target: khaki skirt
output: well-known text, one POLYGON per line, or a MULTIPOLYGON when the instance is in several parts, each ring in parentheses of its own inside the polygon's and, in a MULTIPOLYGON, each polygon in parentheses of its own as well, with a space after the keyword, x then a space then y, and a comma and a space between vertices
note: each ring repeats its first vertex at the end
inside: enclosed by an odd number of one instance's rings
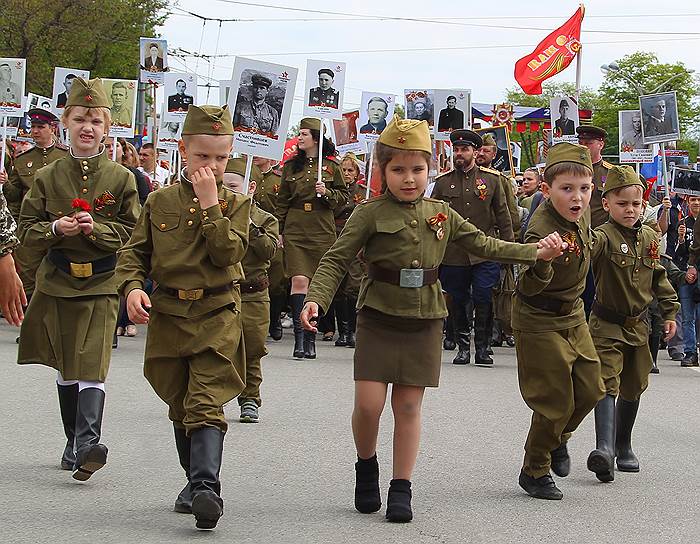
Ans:
POLYGON ((441 367, 443 319, 415 319, 388 315, 373 309, 365 307, 358 311, 356 335, 356 348, 354 358, 354 379, 415 386, 438 387, 441 367))
POLYGON ((334 240, 325 240, 318 241, 298 236, 284 235, 284 266, 288 277, 301 276, 312 278, 319 265, 320 260, 328 250, 332 247, 334 240))
POLYGON ((18 364, 43 364, 59 371, 65 380, 78 380, 104 382, 107 376, 111 359, 113 334, 115 330, 120 298, 116 295, 87 296, 67 298, 54 297, 35 290, 25 316, 21 329, 18 357, 18 364))

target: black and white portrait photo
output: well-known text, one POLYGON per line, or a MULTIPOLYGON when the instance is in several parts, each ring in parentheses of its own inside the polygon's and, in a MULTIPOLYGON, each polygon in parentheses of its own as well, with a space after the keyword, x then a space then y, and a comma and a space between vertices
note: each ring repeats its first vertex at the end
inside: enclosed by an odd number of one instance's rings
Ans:
POLYGON ((164 120, 164 115, 161 115, 161 122, 158 134, 157 148, 172 151, 177 150, 178 142, 180 138, 183 125, 183 122, 169 122, 164 120))
POLYGON ((550 116, 553 132, 554 143, 564 141, 577 142, 576 129, 579 124, 578 107, 575 101, 569 97, 561 96, 556 96, 550 99, 550 116))
POLYGON ((167 56, 167 41, 163 39, 146 38, 141 37, 139 41, 140 51, 140 81, 143 83, 151 83, 164 84, 163 72, 169 72, 167 56))
POLYGON ((340 93, 333 86, 335 78, 335 72, 329 68, 322 68, 318 73, 318 86, 309 90, 308 106, 325 106, 337 109, 338 107, 340 93))
POLYGON ((166 110, 166 121, 173 121, 175 122, 183 120, 186 116, 189 106, 195 104, 197 89, 197 75, 186 73, 167 72, 164 75, 165 86, 164 87, 166 110))
POLYGON ((642 113, 642 122, 643 142, 646 144, 673 141, 680 138, 680 131, 676 96, 676 92, 666 92, 652 95, 640 96, 640 109, 642 113))
POLYGON ((361 101, 359 123, 360 125, 359 132, 363 139, 376 140, 385 128, 393 116, 396 99, 395 95, 380 93, 363 91, 361 101))
POLYGON ((308 60, 306 76, 306 98, 303 115, 326 118, 340 118, 342 113, 343 93, 345 78, 345 63, 339 63, 327 61, 308 60))
POLYGON ((51 98, 32 93, 28 93, 26 102, 25 111, 29 111, 30 109, 39 108, 48 111, 52 110, 51 98))
POLYGON ((112 123, 109 133, 110 136, 131 138, 134 134, 137 91, 137 81, 131 80, 103 79, 105 90, 110 100, 110 107, 112 123))
POLYGON ((409 119, 424 120, 428 122, 429 126, 432 128, 434 124, 434 97, 433 90, 404 90, 406 118, 409 119))
POLYGON ((11 116, 21 116, 22 112, 22 102, 24 95, 24 91, 25 71, 26 63, 25 59, 11 58, 0 58, 0 115, 11 116))
POLYGON ((619 162, 623 164, 628 163, 648 163, 653 161, 654 152, 651 145, 646 146, 643 142, 642 125, 642 115, 640 110, 622 110, 618 112, 619 131, 619 162))
POLYGON ((678 168, 674 167, 671 171, 672 175, 671 184, 671 191, 676 193, 694 196, 700 196, 700 171, 693 170, 686 168, 678 168))
POLYGON ((56 67, 54 72, 53 91, 54 113, 60 115, 65 106, 72 87, 73 81, 76 77, 80 77, 87 81, 90 75, 90 71, 76 69, 56 67))
POLYGON ((470 95, 470 91, 466 89, 456 89, 438 90, 434 90, 435 108, 440 108, 435 129, 435 136, 436 140, 449 140, 449 135, 453 130, 469 128, 470 124, 470 112, 471 108, 470 95))
POLYGON ((233 116, 234 130, 244 129, 248 131, 269 135, 273 137, 277 136, 280 117, 284 101, 284 92, 271 92, 274 74, 268 74, 253 70, 243 71, 242 79, 238 91, 238 98, 233 116))

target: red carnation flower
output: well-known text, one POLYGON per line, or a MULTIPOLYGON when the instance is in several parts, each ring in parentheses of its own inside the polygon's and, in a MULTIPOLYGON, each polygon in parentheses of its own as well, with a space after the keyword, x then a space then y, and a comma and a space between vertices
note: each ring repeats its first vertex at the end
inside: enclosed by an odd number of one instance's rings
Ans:
POLYGON ((79 198, 75 198, 72 202, 72 207, 75 212, 85 211, 87 212, 91 211, 91 205, 86 200, 79 198))

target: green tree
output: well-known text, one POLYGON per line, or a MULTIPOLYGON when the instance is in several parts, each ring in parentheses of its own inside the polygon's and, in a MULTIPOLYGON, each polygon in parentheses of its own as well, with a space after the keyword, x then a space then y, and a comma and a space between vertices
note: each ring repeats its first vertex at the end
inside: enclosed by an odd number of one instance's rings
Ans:
POLYGON ((168 0, 49 0, 4 0, 0 18, 0 57, 27 58, 27 70, 26 91, 51 96, 54 67, 59 66, 86 69, 96 76, 134 79, 138 76, 139 56, 139 36, 156 36, 155 30, 166 20, 165 8, 169 5, 168 0))

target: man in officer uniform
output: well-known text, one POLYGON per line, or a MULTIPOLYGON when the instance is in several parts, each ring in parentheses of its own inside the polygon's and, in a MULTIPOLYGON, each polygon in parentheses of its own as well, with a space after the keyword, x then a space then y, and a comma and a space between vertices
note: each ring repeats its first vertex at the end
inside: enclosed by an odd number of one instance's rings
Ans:
POLYGON ((194 103, 193 96, 185 94, 187 87, 187 83, 182 79, 178 79, 176 83, 176 94, 168 96, 168 112, 186 112, 189 106, 194 103))
POLYGON ((588 148, 590 152, 594 170, 593 181, 595 187, 592 194, 590 204, 591 226, 593 228, 600 226, 608 220, 609 214, 603 209, 602 202, 602 194, 609 169, 614 165, 602 159, 602 151, 605 146, 605 140, 607 136, 607 132, 602 128, 591 125, 581 125, 576 130, 578 137, 578 143, 588 148))
POLYGON ((253 74, 251 79, 252 87, 252 98, 249 100, 245 99, 238 102, 234 114, 233 121, 234 127, 237 131, 241 127, 265 134, 270 134, 274 135, 277 131, 279 126, 279 112, 265 101, 273 81, 262 74, 253 74))
MULTIPOLYGON (((497 171, 479 166, 475 163, 476 152, 483 144, 481 136, 471 130, 462 129, 451 132, 450 137, 453 146, 455 169, 438 177, 431 197, 448 202, 452 208, 488 235, 493 236, 497 229, 500 239, 514 241, 514 234, 503 188, 497 171)), ((491 308, 492 289, 500 279, 500 268, 498 263, 485 261, 470 255, 453 244, 447 246, 440 273, 440 280, 446 292, 451 295, 450 312, 452 316, 459 350, 453 364, 468 364, 470 360, 470 346, 469 339, 472 304, 475 315, 475 342, 476 352, 475 363, 483 365, 493 364, 493 360, 488 353, 490 332, 488 325, 491 308)))
POLYGON ((319 87, 310 89, 308 104, 310 106, 323 106, 337 109, 339 104, 339 92, 332 87, 335 75, 331 69, 323 68, 318 71, 319 87))

